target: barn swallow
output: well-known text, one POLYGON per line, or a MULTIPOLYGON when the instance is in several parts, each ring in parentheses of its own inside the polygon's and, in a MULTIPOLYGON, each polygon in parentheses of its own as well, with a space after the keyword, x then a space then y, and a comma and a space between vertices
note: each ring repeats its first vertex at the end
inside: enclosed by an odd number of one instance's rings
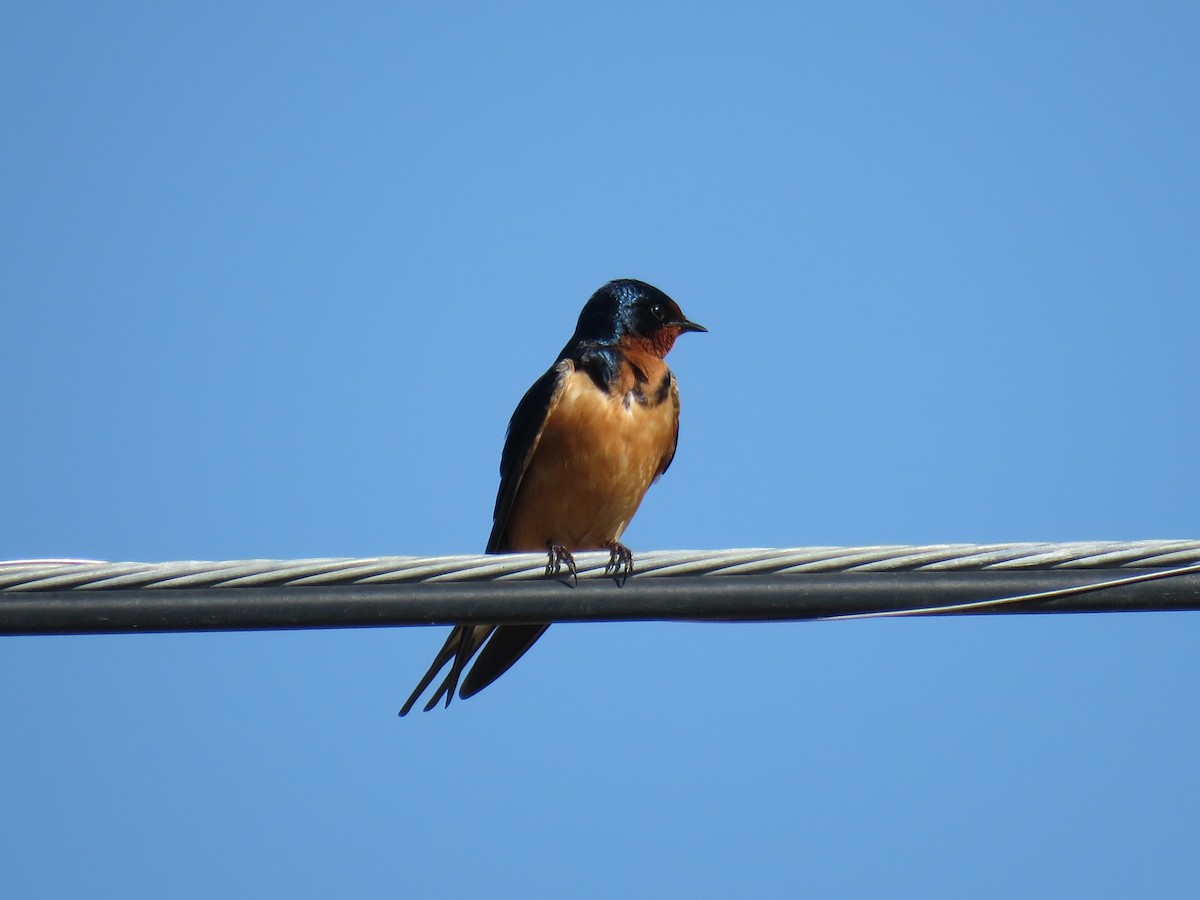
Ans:
MULTIPOLYGON (((574 576, 573 551, 609 549, 609 573, 626 576, 633 571, 632 553, 618 541, 652 483, 670 466, 676 450, 680 401, 675 378, 663 360, 681 333, 708 331, 686 318, 674 301, 659 289, 638 280, 620 279, 600 287, 583 307, 574 333, 551 367, 525 392, 510 421, 500 463, 500 483, 486 553, 541 551, 549 553, 547 574, 558 573, 563 563, 574 576)), ((461 676, 475 654, 480 654, 463 681, 459 697, 472 697, 507 671, 543 635, 549 624, 459 625, 453 631, 399 714, 404 716, 449 662, 451 669, 424 708, 429 711, 444 697, 448 707, 461 676)))

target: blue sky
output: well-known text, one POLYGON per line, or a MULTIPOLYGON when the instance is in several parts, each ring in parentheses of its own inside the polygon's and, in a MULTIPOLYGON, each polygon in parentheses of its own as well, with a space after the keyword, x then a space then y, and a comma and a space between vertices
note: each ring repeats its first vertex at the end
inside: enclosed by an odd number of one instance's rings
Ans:
MULTIPOLYGON (((156 560, 476 553, 488 534, 504 427, 516 401, 563 344, 587 295, 611 277, 639 277, 662 288, 711 333, 682 339, 670 358, 684 396, 680 452, 624 537, 633 549, 1197 537, 1197 251, 1200 246, 1200 9, 1188 3, 812 4, 94 4, 19 3, 0 12, 5 140, 0 143, 0 379, 7 425, 0 449, 0 556, 156 560)), ((443 629, 1 639, 0 837, 13 896, 730 896, 1189 896, 1197 880, 1199 619, 1191 613, 762 625, 559 625, 503 680, 473 701, 399 721, 394 713, 443 639, 443 629)))

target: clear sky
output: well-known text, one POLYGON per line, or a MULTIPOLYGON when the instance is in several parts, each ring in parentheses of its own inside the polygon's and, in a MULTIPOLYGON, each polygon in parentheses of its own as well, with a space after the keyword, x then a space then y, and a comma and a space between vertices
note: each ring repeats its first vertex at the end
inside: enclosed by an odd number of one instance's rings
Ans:
MULTIPOLYGON (((670 358, 684 396, 680 453, 624 537, 632 549, 1198 537, 1197 265, 1200 237, 1200 6, 1193 3, 206 3, 7 3, 0 15, 0 299, 0 556, 160 560, 479 552, 488 533, 504 427, 516 401, 564 343, 587 296, 611 277, 638 277, 661 287, 711 333, 684 336, 670 358)), ((0 639, 0 832, 6 893, 16 897, 926 896, 1192 896, 1198 879, 1200 614, 1152 614, 761 625, 559 625, 506 677, 474 700, 400 721, 394 714, 444 638, 444 629, 0 639)))

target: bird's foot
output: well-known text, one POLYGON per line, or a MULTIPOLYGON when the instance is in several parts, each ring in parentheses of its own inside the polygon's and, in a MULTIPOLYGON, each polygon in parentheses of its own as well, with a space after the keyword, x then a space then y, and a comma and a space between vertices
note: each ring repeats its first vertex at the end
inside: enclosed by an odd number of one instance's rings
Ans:
POLYGON ((572 555, 565 546, 548 543, 548 560, 545 572, 546 576, 556 576, 560 574, 564 564, 575 585, 578 581, 576 564, 572 555))
POLYGON ((633 572, 633 554, 627 547, 615 540, 606 544, 610 551, 610 558, 605 568, 605 575, 614 577, 621 586, 633 572))

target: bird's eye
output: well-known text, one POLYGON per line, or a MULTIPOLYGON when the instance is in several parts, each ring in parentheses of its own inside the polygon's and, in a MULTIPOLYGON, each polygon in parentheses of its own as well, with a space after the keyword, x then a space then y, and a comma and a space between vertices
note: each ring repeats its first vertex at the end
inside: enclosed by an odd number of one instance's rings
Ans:
POLYGON ((650 307, 650 312, 653 317, 661 322, 665 317, 665 309, 663 305, 658 302, 650 307))

